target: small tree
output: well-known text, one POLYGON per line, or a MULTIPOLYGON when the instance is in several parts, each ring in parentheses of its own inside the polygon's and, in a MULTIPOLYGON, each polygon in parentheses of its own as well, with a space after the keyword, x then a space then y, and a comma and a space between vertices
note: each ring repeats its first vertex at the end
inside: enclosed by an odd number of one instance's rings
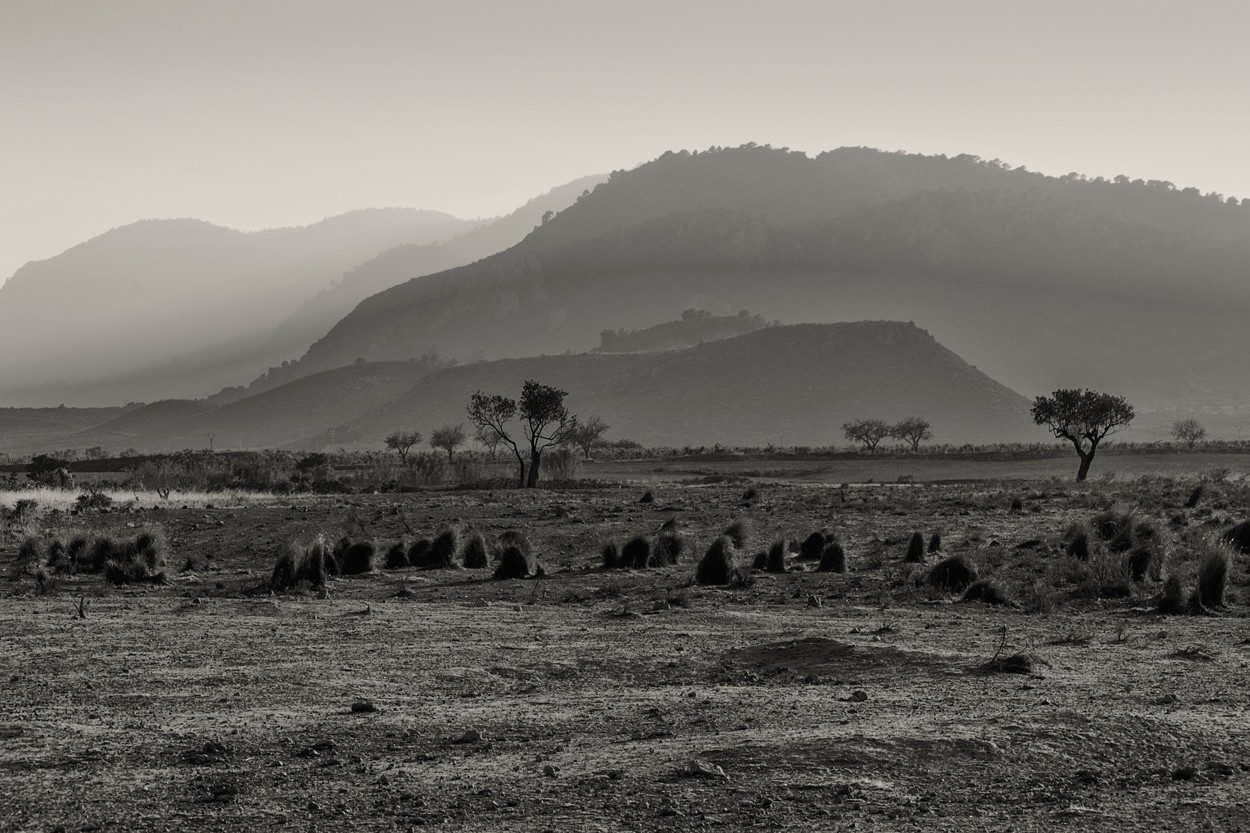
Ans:
POLYGON ((863 444, 870 453, 874 453, 879 442, 891 434, 891 427, 879 419, 861 419, 853 422, 844 423, 842 427, 846 438, 851 442, 863 444))
POLYGON ((396 451, 400 458, 401 464, 406 465, 408 455, 412 447, 421 441, 422 435, 418 432, 397 430, 386 436, 384 441, 388 449, 396 451))
POLYGON ((1135 416, 1133 407, 1122 397, 1090 390, 1060 389, 1048 397, 1038 396, 1032 407, 1032 416, 1035 423, 1049 428, 1056 438, 1066 439, 1072 443, 1081 461, 1076 480, 1085 480, 1099 443, 1109 434, 1128 425, 1135 416))
POLYGON ((463 444, 466 440, 467 435, 463 424, 457 425, 443 425, 433 431, 429 443, 431 448, 446 450, 448 457, 448 462, 451 463, 455 448, 463 444))
POLYGON ((493 428, 489 426, 476 426, 473 439, 481 445, 488 453, 492 461, 497 458, 497 451, 502 439, 498 432, 493 428))
POLYGON ((1201 442, 1206 438, 1207 432, 1206 428, 1194 418, 1175 421, 1171 427, 1171 434, 1174 439, 1185 444, 1187 448, 1192 450, 1197 443, 1201 442))
POLYGON ((522 430, 530 446, 530 465, 526 486, 531 489, 537 486, 542 454, 547 448, 566 443, 576 430, 578 425, 576 416, 569 413, 563 402, 566 392, 551 386, 543 385, 531 380, 525 380, 519 404, 519 411, 522 422, 522 430))
MULTIPOLYGON (((509 435, 506 426, 517 414, 517 404, 515 400, 498 395, 486 395, 479 390, 472 395, 467 410, 468 420, 478 428, 477 436, 481 440, 484 435, 494 439, 494 446, 504 444, 511 448, 517 460, 519 469, 518 488, 523 487, 526 482, 525 461, 515 440, 509 435)), ((492 446, 492 459, 495 452, 492 446)))
POLYGON ((591 416, 583 422, 580 422, 570 436, 569 441, 583 451, 584 459, 589 459, 592 447, 597 443, 609 427, 602 419, 596 416, 591 416))
POLYGON ((932 439, 931 423, 921 417, 913 416, 901 421, 890 428, 890 436, 894 438, 909 444, 913 452, 917 452, 922 441, 932 439))

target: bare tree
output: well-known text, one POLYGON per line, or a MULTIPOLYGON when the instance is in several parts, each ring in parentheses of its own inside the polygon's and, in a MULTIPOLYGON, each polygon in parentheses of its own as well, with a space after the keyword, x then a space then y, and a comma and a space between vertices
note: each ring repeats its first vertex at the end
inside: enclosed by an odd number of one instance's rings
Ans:
POLYGON ((473 439, 477 442, 487 451, 491 459, 495 460, 497 456, 497 450, 502 441, 500 434, 493 428, 489 426, 476 426, 473 439))
POLYGON ((1187 448, 1192 450, 1196 444, 1205 440, 1207 433, 1206 428, 1194 418, 1188 418, 1174 422, 1171 428, 1171 434, 1174 439, 1185 444, 1187 448))
POLYGON ((576 416, 570 413, 563 403, 566 392, 551 386, 543 385, 527 379, 523 386, 519 408, 523 432, 530 445, 530 464, 526 486, 531 489, 537 486, 542 454, 547 448, 565 443, 575 433, 578 424, 576 416))
POLYGON ((432 433, 429 443, 431 448, 445 450, 448 455, 448 462, 451 462, 455 448, 463 444, 466 440, 467 435, 463 424, 453 425, 448 424, 435 429, 432 433))
POLYGON ((408 455, 412 447, 421 441, 422 436, 419 432, 396 430, 384 438, 386 447, 397 452, 400 458, 401 464, 406 464, 408 455))
POLYGON ((1068 440, 1072 443, 1081 460, 1076 480, 1085 480, 1099 443, 1109 434, 1129 424, 1135 415, 1133 407, 1123 397, 1082 389, 1059 389, 1049 397, 1037 396, 1032 407, 1032 416, 1035 423, 1049 428, 1055 437, 1068 440))
POLYGON ((842 427, 845 435, 849 441, 863 444, 870 453, 875 453, 876 448, 880 441, 890 435, 892 428, 880 419, 861 419, 853 422, 844 423, 842 427))
POLYGON ((905 442, 909 444, 913 452, 918 451, 921 442, 932 439, 931 423, 921 417, 913 416, 904 419, 890 428, 890 436, 905 442))
POLYGON ((511 448, 518 462, 518 488, 524 487, 526 482, 525 460, 516 442, 508 432, 507 425, 517 414, 517 404, 515 400, 499 395, 486 395, 479 390, 472 395, 467 410, 468 420, 477 427, 479 437, 485 432, 496 439, 495 444, 504 444, 511 448))
POLYGON ((584 454, 584 459, 589 459, 592 448, 600 439, 609 427, 602 419, 596 416, 591 416, 583 422, 579 422, 577 427, 569 437, 569 441, 580 448, 584 454))

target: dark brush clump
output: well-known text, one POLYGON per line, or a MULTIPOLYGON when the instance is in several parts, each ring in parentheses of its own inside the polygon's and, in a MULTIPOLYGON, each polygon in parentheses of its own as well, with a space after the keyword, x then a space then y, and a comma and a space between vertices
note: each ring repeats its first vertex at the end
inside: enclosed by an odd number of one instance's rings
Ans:
POLYGON ((832 533, 828 528, 810 533, 800 546, 798 560, 814 561, 820 559, 825 547, 835 539, 832 533))
POLYGON ((14 582, 27 573, 34 574, 35 570, 43 565, 46 557, 44 542, 40 538, 33 536, 27 536, 19 547, 17 557, 13 564, 9 579, 14 582))
POLYGON ((938 562, 930 571, 927 577, 928 585, 950 592, 960 592, 964 591, 977 581, 978 576, 975 568, 961 555, 952 555, 938 562))
POLYGON ((462 554, 463 567, 470 569, 481 569, 489 566, 489 558, 487 554, 485 541, 481 533, 474 533, 469 537, 464 546, 462 554))
POLYGON ((139 583, 164 583, 166 579, 165 573, 160 569, 165 563, 162 543, 152 532, 142 532, 132 541, 114 545, 112 555, 104 563, 103 570, 106 580, 116 585, 139 583))
MULTIPOLYGON (((326 585, 329 573, 329 565, 334 560, 323 539, 318 538, 302 551, 302 557, 296 566, 295 577, 296 583, 306 582, 311 588, 320 588, 326 585)), ((337 562, 334 569, 338 569, 337 562)))
POLYGON ((919 531, 915 531, 911 537, 905 559, 906 563, 924 563, 925 559, 925 543, 922 535, 919 531))
POLYGON ((1172 574, 1166 580, 1158 598, 1157 611, 1162 614, 1169 615, 1177 615, 1185 612, 1184 590, 1179 576, 1172 574))
POLYGON ((753 556, 752 560, 751 569, 754 571, 762 571, 766 569, 768 560, 768 550, 760 550, 753 556))
POLYGON ((737 519, 723 531, 723 537, 729 538, 732 544, 735 549, 741 549, 745 547, 750 535, 750 524, 744 519, 737 519))
POLYGON ((297 583, 296 574, 297 566, 303 557, 303 551, 293 542, 289 542, 278 555, 268 583, 271 590, 280 591, 294 588, 297 583))
POLYGON ((699 585, 728 585, 737 577, 739 570, 732 539, 727 535, 722 535, 713 542, 697 565, 695 579, 699 585))
POLYGON ((766 572, 775 574, 786 573, 788 570, 787 557, 789 553, 789 543, 786 539, 782 538, 774 541, 768 550, 766 564, 765 568, 766 572))
POLYGON ((521 547, 514 539, 508 539, 501 544, 497 540, 496 549, 498 564, 492 576, 496 579, 525 579, 540 569, 529 552, 521 547))
POLYGON ((622 561, 627 568, 638 569, 646 569, 651 559, 651 544, 645 537, 635 536, 626 543, 621 552, 622 561))
POLYGON ((49 542, 44 562, 47 569, 55 575, 63 575, 71 572, 71 563, 68 557, 66 544, 58 538, 49 542))
POLYGON ((677 520, 675 517, 671 517, 663 523, 660 528, 660 533, 673 532, 677 530, 678 526, 677 520))
POLYGON ((1196 508, 1202 497, 1204 492, 1204 484, 1199 483, 1192 491, 1189 497, 1184 504, 1184 507, 1192 509, 1196 508))
POLYGON ((1150 568, 1153 563, 1155 554, 1154 548, 1150 546, 1138 546, 1129 553, 1128 561, 1131 580, 1137 582, 1143 581, 1149 573, 1150 568))
POLYGON ((823 548, 817 568, 821 572, 827 572, 842 573, 846 572, 846 559, 844 550, 840 543, 835 540, 830 542, 823 548))
POLYGON ((1137 522, 1130 516, 1126 516, 1123 520, 1117 533, 1108 541, 1107 546, 1110 551, 1121 553, 1130 550, 1133 546, 1136 535, 1137 522))
POLYGON ((742 503, 751 503, 759 499, 759 491, 754 487, 748 487, 744 492, 741 498, 742 503))
POLYGON ((935 532, 930 538, 928 543, 927 550, 928 554, 935 554, 940 552, 942 547, 942 541, 940 532, 935 532))
POLYGON ((1118 536, 1125 526, 1131 524, 1131 515, 1117 513, 1109 509, 1093 517, 1091 523, 1095 531, 1102 540, 1110 540, 1118 536))
POLYGON ((992 579, 978 579, 968 586, 963 595, 961 601, 966 602, 978 601, 992 605, 1009 605, 1013 604, 1002 589, 992 579))
POLYGON ((1232 527, 1221 535, 1221 540, 1229 545, 1237 551, 1243 553, 1250 553, 1250 521, 1244 521, 1232 527))
POLYGON ((1018 497, 1014 497, 1011 502, 1010 507, 1010 513, 1018 514, 1023 512, 1024 506, 1022 499, 1018 497))
POLYGON ((411 566, 409 561, 405 544, 401 541, 391 545, 388 549, 384 559, 384 565, 386 570, 395 570, 407 568, 411 566))
POLYGON ((1191 600, 1191 609, 1196 612, 1209 612, 1223 607, 1230 563, 1230 555, 1224 548, 1217 546, 1210 546, 1200 562, 1197 571, 1197 584, 1191 600))
POLYGON ((460 546, 459 531, 455 526, 449 526, 441 530, 430 545, 429 557, 439 569, 450 569, 458 567, 457 558, 460 546))
POLYGON ((671 566, 679 563, 686 544, 685 536, 674 528, 661 531, 657 536, 652 546, 652 563, 657 566, 671 566))
POLYGON ((652 490, 647 490, 641 497, 639 500, 639 503, 644 504, 649 504, 654 502, 654 496, 652 490))
POLYGON ((410 565, 414 567, 420 567, 426 563, 428 554, 432 542, 427 538, 422 538, 415 541, 409 548, 407 553, 410 565))
POLYGON ((618 545, 614 540, 609 540, 604 545, 601 552, 602 562, 602 566, 606 569, 617 569, 624 566, 618 545))
POLYGON ((76 572, 81 567, 86 568, 85 557, 88 552, 88 539, 82 535, 75 535, 68 543, 66 549, 66 556, 69 563, 69 567, 72 572, 76 572))
POLYGON ((1072 556, 1082 561, 1088 560, 1090 552, 1089 547, 1089 528, 1082 522, 1073 522, 1064 533, 1065 551, 1068 555, 1072 556))
POLYGON ((374 559, 376 552, 374 543, 365 541, 353 543, 343 552, 341 564, 342 573, 346 575, 357 575, 371 572, 374 568, 374 559))

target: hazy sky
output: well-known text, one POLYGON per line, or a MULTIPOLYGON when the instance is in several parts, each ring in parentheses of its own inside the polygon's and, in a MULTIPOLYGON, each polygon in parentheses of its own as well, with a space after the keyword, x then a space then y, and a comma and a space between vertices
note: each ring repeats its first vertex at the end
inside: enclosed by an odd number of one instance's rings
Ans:
POLYGON ((492 216, 577 176, 635 166, 668 150, 763 142, 814 153, 848 144, 946 154, 972 153, 1045 172, 1159 178, 1231 195, 1250 196, 1250 52, 1245 43, 1250 13, 1242 2, 1020 2, 777 0, 598 2, 594 0, 196 0, 1 0, 0 5, 0 278, 99 233, 141 218, 194 217, 241 229, 309 223, 353 208, 399 205, 440 209, 464 216, 492 216))

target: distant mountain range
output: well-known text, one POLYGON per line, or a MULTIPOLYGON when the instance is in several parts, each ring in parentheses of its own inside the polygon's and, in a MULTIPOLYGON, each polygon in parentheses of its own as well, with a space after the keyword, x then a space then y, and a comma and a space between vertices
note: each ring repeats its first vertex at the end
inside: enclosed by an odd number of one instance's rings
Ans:
POLYGON ((24 451, 101 446, 110 450, 161 451, 214 446, 218 448, 283 447, 315 450, 344 446, 380 447, 384 436, 397 429, 429 431, 442 424, 464 422, 468 398, 477 390, 516 396, 527 378, 567 389, 569 408, 585 416, 598 415, 611 425, 611 435, 654 445, 842 445, 841 423, 861 418, 896 420, 915 414, 931 421, 937 443, 1024 441, 1040 438, 1023 397, 979 372, 914 325, 895 322, 862 322, 841 324, 772 326, 674 351, 575 354, 490 361, 447 367, 433 361, 358 363, 305 377, 226 405, 215 406, 203 401, 171 400, 104 414, 86 428, 77 420, 58 435, 43 434, 20 444, 5 442, 0 451, 24 451))
POLYGON ((296 376, 364 359, 395 359, 432 352, 465 360, 590 350, 604 329, 649 327, 694 307, 725 315, 745 308, 784 322, 887 318, 916 321, 973 363, 1015 388, 1037 394, 1062 386, 1090 386, 1128 395, 1141 405, 1250 404, 1250 280, 1250 207, 1162 182, 1087 180, 1079 176, 1049 177, 968 157, 925 157, 848 147, 812 158, 762 146, 699 153, 671 153, 629 172, 620 172, 508 250, 471 265, 408 281, 363 301, 295 364, 296 376))

